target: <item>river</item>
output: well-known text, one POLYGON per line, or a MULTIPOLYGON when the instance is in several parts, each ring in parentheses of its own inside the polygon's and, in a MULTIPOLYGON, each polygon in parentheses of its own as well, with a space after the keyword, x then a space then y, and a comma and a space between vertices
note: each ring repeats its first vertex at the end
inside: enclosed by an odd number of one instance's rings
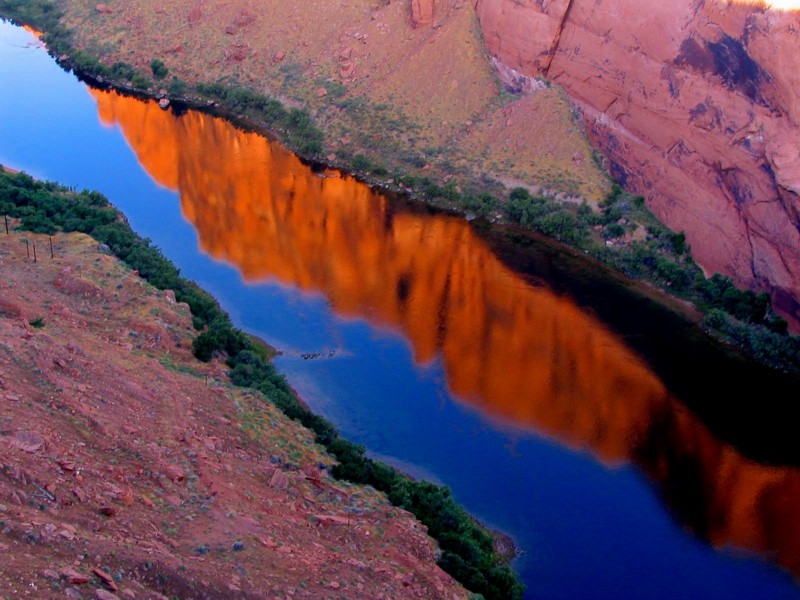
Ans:
POLYGON ((217 297, 237 325, 285 351, 275 362, 307 403, 376 456, 415 475, 450 486, 456 498, 487 525, 511 534, 523 553, 515 562, 532 598, 800 598, 800 476, 787 419, 758 416, 786 400, 781 382, 760 384, 748 372, 680 332, 671 338, 668 313, 617 289, 612 278, 586 274, 595 267, 534 240, 511 246, 504 235, 484 226, 480 231, 460 218, 379 194, 343 173, 311 169, 279 145, 204 113, 163 111, 155 104, 89 88, 59 68, 27 31, 0 22, 0 164, 79 188, 98 189, 124 212, 137 232, 152 239, 181 270, 217 297), (753 414, 753 427, 740 425, 746 414, 753 414), (702 373, 719 383, 701 384, 702 373))

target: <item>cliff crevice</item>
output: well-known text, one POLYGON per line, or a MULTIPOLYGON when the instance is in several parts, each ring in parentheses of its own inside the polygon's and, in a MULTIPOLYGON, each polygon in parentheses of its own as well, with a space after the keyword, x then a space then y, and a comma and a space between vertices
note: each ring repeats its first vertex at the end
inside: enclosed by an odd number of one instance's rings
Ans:
POLYGON ((571 10, 573 6, 574 0, 568 0, 566 8, 556 30, 556 33, 552 43, 552 47, 545 67, 543 73, 545 77, 550 77, 550 70, 552 63, 554 57, 558 51, 560 44, 562 35, 565 25, 569 19, 571 10))

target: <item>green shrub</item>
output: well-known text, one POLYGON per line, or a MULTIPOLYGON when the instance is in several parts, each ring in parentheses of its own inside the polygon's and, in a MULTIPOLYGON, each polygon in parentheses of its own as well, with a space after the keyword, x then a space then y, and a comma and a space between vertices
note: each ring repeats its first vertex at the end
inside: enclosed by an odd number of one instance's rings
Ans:
POLYGON ((182 96, 188 91, 188 86, 185 81, 174 76, 167 86, 168 93, 173 96, 182 96))
POLYGON ((154 58, 150 61, 150 66, 152 73, 156 80, 160 80, 166 77, 168 73, 168 69, 165 65, 162 60, 154 58))
POLYGON ((130 81, 137 73, 136 69, 129 64, 124 62, 115 62, 111 67, 110 71, 112 76, 116 78, 130 81))
POLYGON ((370 169, 371 163, 365 155, 361 154, 356 154, 353 158, 351 162, 351 168, 355 171, 366 171, 370 169))
POLYGON ((137 71, 131 78, 131 84, 136 88, 141 90, 145 90, 149 88, 151 84, 151 81, 147 77, 137 71))

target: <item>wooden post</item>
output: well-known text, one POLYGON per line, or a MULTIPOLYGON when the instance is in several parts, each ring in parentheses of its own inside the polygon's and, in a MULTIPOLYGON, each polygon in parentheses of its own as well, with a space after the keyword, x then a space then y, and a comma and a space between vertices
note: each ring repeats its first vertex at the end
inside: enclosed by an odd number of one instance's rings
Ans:
POLYGON ((30 256, 30 252, 29 243, 27 239, 25 241, 24 239, 26 246, 26 251, 27 257, 29 260, 30 256))
POLYGON ((9 233, 9 228, 7 215, 4 215, 5 225, 6 234, 8 235, 9 233))
POLYGON ((52 240, 52 236, 49 236, 49 243, 50 247, 51 259, 55 258, 54 257, 53 244, 52 240))
POLYGON ((37 258, 35 244, 35 240, 33 243, 32 241, 33 251, 33 262, 35 263, 37 262, 37 258))

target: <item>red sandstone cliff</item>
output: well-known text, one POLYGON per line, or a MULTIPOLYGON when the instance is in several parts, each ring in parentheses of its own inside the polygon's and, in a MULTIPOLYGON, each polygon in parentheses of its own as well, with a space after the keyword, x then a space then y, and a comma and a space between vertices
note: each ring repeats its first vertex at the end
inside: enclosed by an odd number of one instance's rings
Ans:
POLYGON ((564 87, 585 118, 591 137, 606 153, 628 188, 645 196, 651 209, 672 229, 685 231, 698 261, 706 270, 730 274, 741 284, 770 291, 774 304, 800 324, 800 54, 800 11, 771 9, 756 1, 681 0, 666 3, 655 0, 476 0, 475 5, 489 51, 506 73, 510 68, 528 77, 542 75, 564 87))

